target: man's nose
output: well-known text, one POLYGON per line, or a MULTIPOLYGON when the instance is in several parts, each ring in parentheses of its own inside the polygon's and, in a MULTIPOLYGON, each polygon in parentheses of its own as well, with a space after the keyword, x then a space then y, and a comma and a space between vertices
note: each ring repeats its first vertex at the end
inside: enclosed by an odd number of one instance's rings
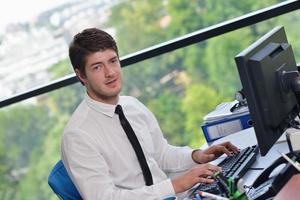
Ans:
POLYGON ((106 65, 105 64, 104 70, 105 68, 105 75, 106 77, 110 77, 114 75, 115 72, 114 71, 110 66, 106 65))

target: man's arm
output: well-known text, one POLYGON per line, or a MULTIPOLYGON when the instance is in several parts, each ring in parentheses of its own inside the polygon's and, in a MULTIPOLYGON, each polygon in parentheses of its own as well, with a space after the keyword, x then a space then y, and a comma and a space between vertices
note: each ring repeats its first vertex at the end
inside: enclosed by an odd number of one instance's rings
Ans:
POLYGON ((150 186, 143 186, 139 188, 130 190, 118 187, 113 183, 108 164, 97 148, 97 144, 87 135, 79 131, 75 131, 63 135, 61 149, 63 162, 70 176, 83 199, 90 200, 98 200, 103 199, 107 200, 114 199, 126 199, 130 200, 135 199, 143 199, 147 200, 160 199, 175 195, 175 193, 170 179, 168 179, 150 186))
POLYGON ((195 162, 200 164, 207 163, 216 159, 225 153, 228 156, 232 156, 240 151, 239 150, 239 149, 231 143, 229 142, 224 142, 224 143, 213 145, 204 150, 197 149, 192 152, 192 158, 195 162))

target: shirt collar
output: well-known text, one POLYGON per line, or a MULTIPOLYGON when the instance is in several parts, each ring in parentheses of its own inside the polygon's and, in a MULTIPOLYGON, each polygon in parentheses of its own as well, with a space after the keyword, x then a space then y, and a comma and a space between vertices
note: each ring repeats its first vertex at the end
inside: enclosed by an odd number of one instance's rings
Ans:
POLYGON ((85 96, 85 99, 89 107, 98 112, 100 112, 110 117, 114 117, 113 116, 115 112, 115 109, 117 105, 114 105, 108 104, 93 100, 87 93, 85 96))

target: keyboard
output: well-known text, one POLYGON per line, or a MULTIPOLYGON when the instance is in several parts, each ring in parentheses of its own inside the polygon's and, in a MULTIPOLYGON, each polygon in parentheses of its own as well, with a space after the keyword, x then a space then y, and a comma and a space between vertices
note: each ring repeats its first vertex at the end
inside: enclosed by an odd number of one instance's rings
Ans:
MULTIPOLYGON (((222 167, 222 174, 227 178, 231 177, 232 178, 236 181, 242 177, 248 170, 255 161, 258 153, 258 147, 259 146, 255 145, 254 146, 250 146, 243 149, 241 149, 239 153, 233 156, 229 156, 224 159, 223 161, 218 164, 218 166, 222 167)), ((201 191, 207 192, 215 194, 219 194, 220 192, 218 184, 215 182, 210 184, 200 183, 198 187, 195 189, 194 193, 201 191)))

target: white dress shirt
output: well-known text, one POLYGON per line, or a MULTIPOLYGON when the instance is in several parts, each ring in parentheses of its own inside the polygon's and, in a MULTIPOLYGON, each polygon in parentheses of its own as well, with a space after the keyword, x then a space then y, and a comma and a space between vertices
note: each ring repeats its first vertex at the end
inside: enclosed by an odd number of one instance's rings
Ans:
POLYGON ((141 145, 152 174, 154 184, 151 186, 145 186, 144 178, 136 155, 121 125, 117 114, 114 113, 116 105, 105 104, 100 102, 95 101, 87 95, 73 114, 64 131, 61 147, 61 154, 63 162, 70 176, 82 197, 87 200, 114 199, 131 200, 140 199, 147 200, 162 199, 175 195, 171 181, 166 174, 185 171, 195 165, 191 157, 192 148, 186 147, 176 147, 168 144, 162 133, 160 128, 153 114, 140 102, 136 98, 127 96, 120 96, 118 104, 122 106, 125 115, 132 127, 141 145))

